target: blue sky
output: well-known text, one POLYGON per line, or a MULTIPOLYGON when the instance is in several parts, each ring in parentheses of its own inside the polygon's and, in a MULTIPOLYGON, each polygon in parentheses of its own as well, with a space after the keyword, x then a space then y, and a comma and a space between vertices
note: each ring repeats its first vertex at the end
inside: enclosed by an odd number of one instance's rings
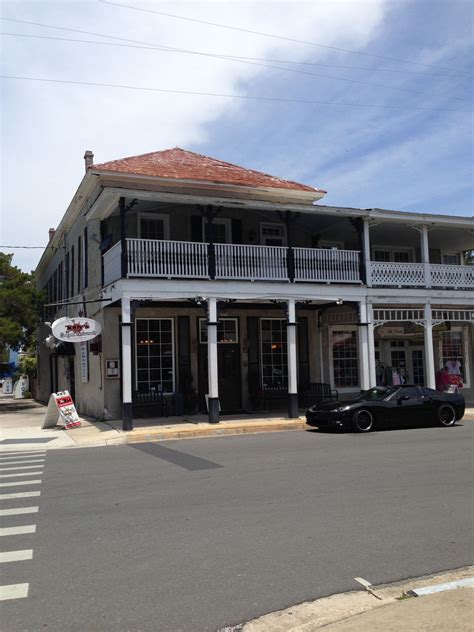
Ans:
MULTIPOLYGON (((313 45, 260 36, 101 3, 97 1, 30 2, 16 1, 3 4, 3 17, 90 31, 102 36, 90 36, 2 20, 2 32, 114 42, 107 35, 220 54, 304 62, 308 65, 261 62, 319 75, 303 74, 220 59, 158 51, 3 35, 3 75, 119 84, 328 102, 334 105, 285 103, 164 94, 75 85, 12 80, 2 80, 2 244, 45 245, 49 226, 57 226, 83 175, 83 150, 92 149, 98 162, 175 146, 180 146, 232 162, 324 188, 328 191, 324 204, 369 208, 374 207, 473 216, 474 154, 472 100, 474 3, 470 2, 409 0, 360 2, 341 0, 326 2, 230 2, 121 2, 141 8, 166 12, 312 42, 313 45), (350 49, 364 54, 338 51, 324 46, 350 49), (390 61, 384 56, 407 61, 390 61)), ((17 250, 14 261, 26 269, 34 268, 41 251, 17 250)))

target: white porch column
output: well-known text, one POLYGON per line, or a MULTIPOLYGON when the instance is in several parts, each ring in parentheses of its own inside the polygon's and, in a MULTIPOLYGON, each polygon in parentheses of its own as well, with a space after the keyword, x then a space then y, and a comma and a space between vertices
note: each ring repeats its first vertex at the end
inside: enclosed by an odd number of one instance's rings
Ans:
POLYGON ((366 390, 370 388, 369 349, 367 319, 367 306, 365 300, 359 302, 360 325, 358 328, 358 346, 359 356, 360 378, 360 382, 361 390, 366 390))
POLYGON ((424 265, 424 273, 425 285, 427 288, 431 288, 431 273, 429 257, 429 250, 428 229, 428 225, 422 225, 420 233, 421 239, 421 258, 424 265))
POLYGON ((424 329, 425 363, 426 386, 432 389, 436 389, 435 365, 434 360, 433 330, 432 313, 431 306, 428 302, 424 307, 424 318, 425 322, 424 329))
POLYGON ((122 297, 121 303, 122 305, 121 324, 122 346, 122 429, 125 431, 133 430, 132 397, 132 352, 131 329, 132 325, 131 312, 131 303, 129 297, 122 297))
POLYGON ((370 288, 372 284, 371 263, 371 258, 370 235, 370 229, 369 218, 363 218, 363 238, 364 254, 363 252, 366 277, 366 285, 370 288))
POLYGON ((297 325, 296 320, 295 299, 288 299, 287 328, 287 350, 288 372, 288 414, 289 418, 298 418, 299 414, 297 380, 297 358, 296 329, 297 325))
POLYGON ((207 322, 208 352, 208 409, 209 423, 219 423, 219 404, 218 381, 218 364, 217 341, 217 298, 208 298, 208 318, 207 322))
POLYGON ((370 302, 367 306, 367 324, 368 345, 369 367, 369 380, 370 384, 369 388, 376 386, 376 372, 375 353, 374 322, 373 307, 370 302))

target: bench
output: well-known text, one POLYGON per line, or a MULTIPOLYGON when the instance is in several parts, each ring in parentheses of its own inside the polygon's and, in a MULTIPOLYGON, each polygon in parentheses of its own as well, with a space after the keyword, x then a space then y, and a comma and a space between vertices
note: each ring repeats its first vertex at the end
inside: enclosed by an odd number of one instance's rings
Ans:
POLYGON ((311 383, 304 386, 299 389, 299 400, 300 406, 305 408, 309 405, 312 405, 317 402, 325 400, 337 400, 339 395, 337 390, 331 388, 330 384, 324 383, 311 383))
POLYGON ((133 408, 137 416, 168 417, 168 408, 170 397, 161 391, 134 391, 132 398, 133 408))

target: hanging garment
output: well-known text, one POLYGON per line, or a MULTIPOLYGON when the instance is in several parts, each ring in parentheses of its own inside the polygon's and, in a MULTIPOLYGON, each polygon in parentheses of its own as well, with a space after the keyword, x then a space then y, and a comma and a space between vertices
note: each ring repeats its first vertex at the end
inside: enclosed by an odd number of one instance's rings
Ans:
POLYGON ((392 379, 392 384, 395 386, 397 386, 401 384, 401 377, 397 370, 395 369, 393 370, 392 379))
POLYGON ((446 361, 445 366, 447 367, 449 375, 460 375, 461 373, 460 368, 461 370, 461 363, 456 359, 452 359, 454 360, 450 360, 446 361))

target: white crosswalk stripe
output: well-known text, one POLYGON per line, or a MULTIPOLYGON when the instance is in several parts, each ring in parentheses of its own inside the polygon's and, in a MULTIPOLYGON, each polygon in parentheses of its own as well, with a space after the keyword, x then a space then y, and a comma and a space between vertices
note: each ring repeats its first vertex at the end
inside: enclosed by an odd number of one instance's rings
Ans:
POLYGON ((0 552, 0 563, 5 563, 19 561, 31 560, 33 557, 33 552, 32 548, 27 550, 20 550, 12 551, 0 552))
POLYGON ((22 515, 27 514, 38 513, 40 507, 36 506, 30 506, 28 507, 21 507, 5 509, 0 509, 0 516, 5 516, 22 515))
POLYGON ((7 600, 11 599, 24 598, 28 596, 29 585, 27 582, 22 584, 18 584, 6 585, 0 586, 0 600, 7 600))
MULTIPOLYGON (((37 498, 41 495, 41 491, 19 491, 14 489, 19 487, 36 486, 42 484, 42 477, 45 460, 45 451, 24 450, 16 453, 0 452, 0 495, 0 501, 7 501, 21 499, 37 498), (12 488, 11 492, 7 489, 4 494, 2 488, 12 488)), ((14 563, 27 561, 33 559, 33 549, 23 549, 13 550, 14 546, 10 545, 2 546, 0 553, 0 565, 7 564, 15 569, 14 563)), ((28 597, 29 589, 29 582, 16 584, 0 585, 0 601, 14 600, 28 597)), ((35 534, 37 528, 35 524, 0 527, 0 541, 11 542, 8 538, 30 534, 35 534)), ((18 516, 38 513, 39 506, 23 506, 0 508, 0 516, 18 516)))
POLYGON ((41 491, 33 491, 29 492, 24 492, 12 493, 0 494, 0 500, 5 500, 23 498, 36 497, 41 495, 41 491))
POLYGON ((0 528, 0 536, 2 537, 6 536, 19 535, 34 533, 36 532, 36 525, 22 525, 20 526, 10 527, 6 527, 0 528))
POLYGON ((8 487, 17 486, 34 485, 41 484, 43 480, 39 479, 33 479, 35 480, 27 481, 12 481, 0 483, 0 487, 8 487))
POLYGON ((7 478, 15 478, 20 477, 42 475, 44 471, 41 470, 37 471, 21 472, 5 474, 0 474, 0 479, 7 478))
POLYGON ((40 463, 44 463, 45 459, 31 459, 27 460, 18 460, 5 462, 5 465, 22 465, 27 466, 31 464, 40 463))
POLYGON ((34 451, 24 452, 13 451, 9 452, 0 452, 0 460, 4 459, 21 458, 44 457, 46 453, 43 451, 34 451))
POLYGON ((43 465, 26 465, 28 466, 24 466, 4 467, 0 468, 0 472, 16 471, 21 470, 35 469, 39 467, 43 467, 43 465))

